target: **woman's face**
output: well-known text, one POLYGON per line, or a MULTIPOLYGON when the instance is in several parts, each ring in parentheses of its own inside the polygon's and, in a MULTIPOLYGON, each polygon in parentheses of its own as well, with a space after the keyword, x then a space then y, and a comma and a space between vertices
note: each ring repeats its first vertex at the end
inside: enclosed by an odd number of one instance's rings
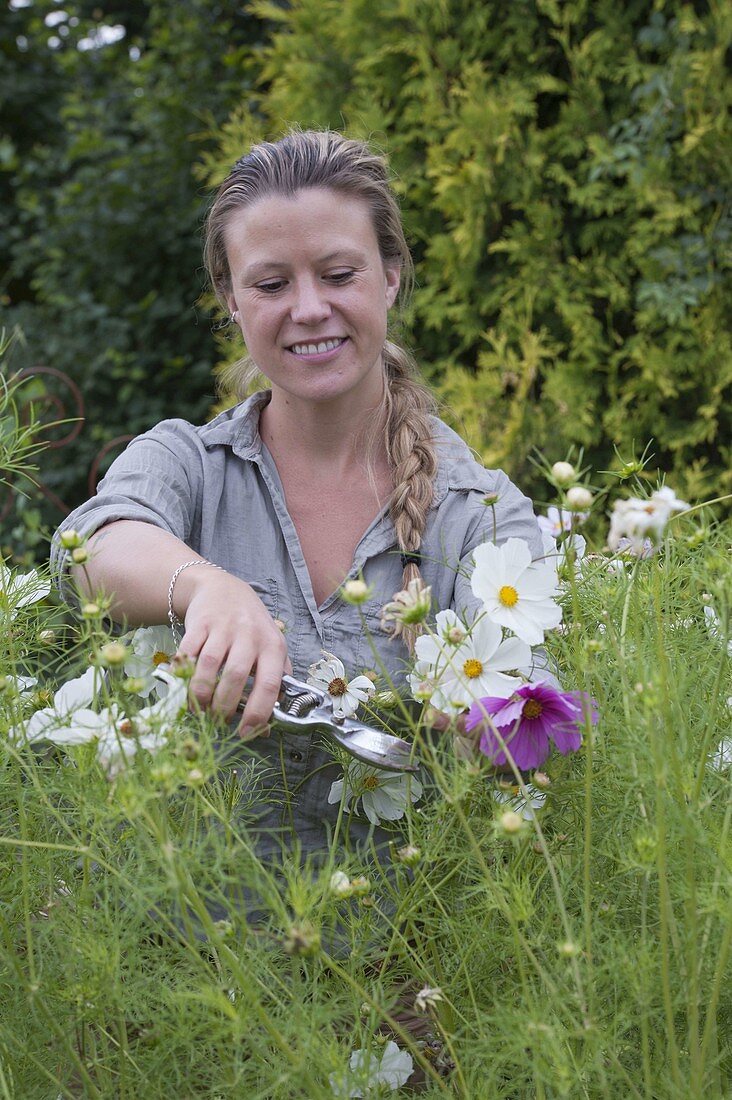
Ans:
POLYGON ((320 402, 351 394, 369 408, 379 403, 383 387, 382 351, 386 333, 387 314, 399 289, 399 265, 385 265, 380 255, 368 207, 364 201, 323 187, 299 190, 293 197, 268 196, 233 214, 226 228, 227 255, 233 284, 229 302, 254 362, 272 384, 274 395, 279 389, 292 398, 320 402))

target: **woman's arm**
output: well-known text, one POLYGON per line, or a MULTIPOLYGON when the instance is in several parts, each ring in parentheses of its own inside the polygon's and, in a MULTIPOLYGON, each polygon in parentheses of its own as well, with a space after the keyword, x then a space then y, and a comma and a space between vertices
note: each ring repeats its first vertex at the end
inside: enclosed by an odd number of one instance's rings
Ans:
MULTIPOLYGON (((201 707, 208 707, 229 720, 234 714, 249 675, 255 679, 238 729, 242 736, 252 735, 254 730, 267 724, 280 691, 282 673, 290 669, 284 637, 260 599, 247 583, 222 570, 203 565, 184 570, 176 580, 173 597, 173 610, 185 625, 185 634, 178 653, 195 661, 195 670, 190 687, 191 695, 201 707)), ((103 527, 92 535, 87 544, 90 556, 84 567, 74 567, 75 580, 89 597, 102 593, 111 600, 110 612, 113 618, 134 625, 168 622, 168 591, 173 572, 185 562, 202 558, 172 534, 152 524, 133 520, 118 520, 103 527)))

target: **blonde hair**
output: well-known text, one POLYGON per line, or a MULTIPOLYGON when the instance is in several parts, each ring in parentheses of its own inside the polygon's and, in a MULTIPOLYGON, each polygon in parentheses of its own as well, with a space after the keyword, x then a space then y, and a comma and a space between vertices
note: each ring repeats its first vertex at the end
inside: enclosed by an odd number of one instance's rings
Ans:
MULTIPOLYGON (((361 199, 368 207, 383 263, 398 263, 401 275, 398 302, 403 303, 412 289, 414 272, 412 259, 405 239, 398 203, 392 189, 385 160, 360 141, 348 139, 334 131, 292 131, 278 141, 257 144, 236 163, 215 196, 206 220, 204 235, 204 261, 215 292, 226 312, 232 285, 226 247, 225 233, 231 214, 271 194, 291 196, 304 189, 321 187, 361 199)), ((385 431, 387 456, 392 475, 392 491, 388 506, 402 558, 404 586, 420 576, 420 547, 432 499, 437 465, 430 416, 435 410, 434 400, 419 379, 419 370, 411 354, 392 339, 386 339, 383 352, 386 383, 379 429, 385 431)), ((249 356, 233 365, 227 373, 227 384, 242 398, 259 369, 249 356)), ((415 627, 398 628, 411 651, 417 634, 415 627)))

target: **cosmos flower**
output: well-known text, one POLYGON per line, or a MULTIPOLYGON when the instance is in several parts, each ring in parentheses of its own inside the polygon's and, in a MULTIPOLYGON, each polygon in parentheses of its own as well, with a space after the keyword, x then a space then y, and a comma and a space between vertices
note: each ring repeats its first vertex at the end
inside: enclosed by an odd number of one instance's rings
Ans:
POLYGON ((355 762, 349 766, 348 773, 332 784, 328 797, 328 804, 340 803, 345 788, 345 808, 357 812, 359 800, 366 816, 373 825, 377 825, 383 820, 397 820, 403 816, 409 801, 416 802, 422 795, 422 786, 416 776, 376 768, 362 762, 355 762))
POLYGON ((556 540, 565 532, 571 531, 577 514, 566 509, 560 509, 555 506, 550 506, 547 510, 546 516, 540 515, 536 518, 542 534, 549 534, 552 538, 556 540))
POLYGON ((551 562, 532 562, 529 546, 523 539, 511 538, 499 547, 491 543, 484 543, 474 550, 475 567, 471 579, 472 592, 479 598, 489 619, 510 630, 529 645, 540 644, 543 640, 545 631, 559 625, 563 613, 554 598, 558 593, 556 569, 551 562))
POLYGON ((339 1074, 331 1074, 329 1080, 333 1094, 341 1100, 345 1098, 355 1098, 381 1096, 386 1091, 396 1091, 404 1085, 413 1072, 413 1061, 408 1052, 400 1050, 395 1042, 389 1041, 384 1047, 380 1056, 365 1049, 358 1049, 352 1053, 349 1061, 350 1073, 364 1084, 351 1088, 339 1074))
POLYGON ((0 616, 7 615, 10 619, 14 619, 19 609, 39 601, 49 595, 51 586, 49 581, 41 578, 36 569, 24 574, 14 573, 0 561, 0 616))
POLYGON ((470 731, 482 723, 486 724, 480 736, 480 750, 496 765, 508 764, 508 757, 486 717, 500 734, 517 768, 524 770, 540 767, 550 753, 550 740, 563 755, 579 748, 582 740, 581 729, 587 717, 594 725, 597 721, 597 703, 584 692, 560 692, 544 680, 521 686, 509 700, 497 698, 484 698, 472 706, 465 720, 466 730, 470 731))
POLYGON ((421 636, 415 644, 415 670, 408 678, 413 691, 419 693, 422 684, 432 685, 430 704, 444 713, 455 715, 466 709, 475 700, 487 695, 508 697, 522 682, 520 676, 507 674, 516 670, 528 670, 532 664, 530 646, 516 638, 503 639, 501 627, 484 614, 468 630, 454 611, 448 609, 437 614, 434 633, 421 636))
POLYGON ((172 632, 168 626, 159 625, 139 628, 121 639, 129 644, 128 655, 124 663, 124 672, 128 678, 141 680, 144 686, 136 693, 145 699, 162 682, 154 676, 155 670, 170 663, 177 649, 172 632))
POLYGON ((325 692, 331 704, 334 717, 351 717, 356 714, 360 704, 368 701, 375 694, 375 685, 368 677, 361 675, 349 681, 346 678, 345 667, 339 659, 331 654, 323 651, 323 659, 310 665, 307 683, 325 692))
POLYGON ((615 500, 608 535, 608 546, 613 551, 626 548, 637 557, 646 556, 648 539, 653 547, 658 546, 662 539, 669 521, 673 513, 686 511, 690 505, 676 497, 672 489, 665 487, 653 492, 648 499, 632 498, 615 500))

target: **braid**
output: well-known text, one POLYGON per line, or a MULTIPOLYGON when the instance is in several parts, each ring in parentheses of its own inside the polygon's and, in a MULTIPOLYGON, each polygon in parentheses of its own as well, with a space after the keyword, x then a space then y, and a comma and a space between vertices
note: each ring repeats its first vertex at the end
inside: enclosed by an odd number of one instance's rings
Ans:
MULTIPOLYGON (((394 526, 404 568, 402 586, 405 590, 411 580, 422 580, 419 564, 419 551, 433 496, 433 484, 437 469, 436 455, 429 416, 435 411, 435 403, 428 390, 416 380, 417 368, 411 356, 397 344, 387 341, 384 350, 386 374, 385 404, 387 453, 392 472, 393 490, 389 503, 389 513, 394 526)), ((420 630, 419 626, 400 625, 398 630, 411 653, 420 630)))

